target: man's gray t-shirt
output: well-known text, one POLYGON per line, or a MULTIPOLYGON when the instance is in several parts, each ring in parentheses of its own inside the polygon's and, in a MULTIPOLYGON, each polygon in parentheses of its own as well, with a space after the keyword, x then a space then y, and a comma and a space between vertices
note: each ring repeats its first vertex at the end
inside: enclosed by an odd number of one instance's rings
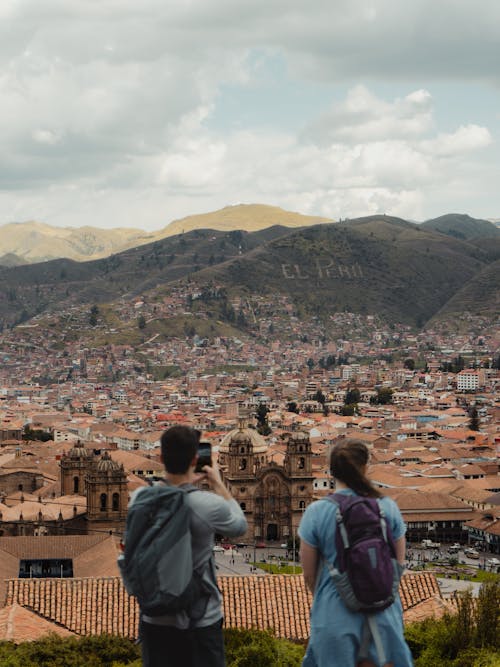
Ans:
MULTIPOLYGON (((199 490, 191 484, 184 484, 180 486, 186 490, 197 489, 187 494, 187 501, 191 508, 191 524, 193 563, 194 569, 201 572, 208 594, 208 603, 206 598, 200 601, 201 606, 206 604, 205 611, 200 619, 192 623, 192 627, 204 627, 214 624, 222 618, 222 597, 217 585, 215 564, 213 550, 215 533, 231 538, 243 535, 247 529, 247 524, 244 514, 236 500, 226 500, 220 496, 210 491, 199 490)), ((149 624, 174 626, 186 630, 190 625, 190 618, 184 611, 175 615, 151 617, 143 615, 143 620, 149 624)), ((131 498, 130 505, 141 490, 140 488, 131 498)), ((193 615, 196 616, 196 607, 193 615)))

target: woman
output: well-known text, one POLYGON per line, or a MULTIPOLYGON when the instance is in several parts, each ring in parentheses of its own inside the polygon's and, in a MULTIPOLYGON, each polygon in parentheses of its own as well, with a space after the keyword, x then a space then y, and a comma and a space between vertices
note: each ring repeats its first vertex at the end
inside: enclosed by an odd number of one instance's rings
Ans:
MULTIPOLYGON (((414 664, 403 634, 402 609, 399 597, 386 609, 375 614, 376 625, 383 649, 377 651, 372 637, 368 647, 368 659, 360 658, 362 639, 365 635, 366 614, 348 610, 335 588, 325 561, 336 564, 336 505, 324 499, 311 504, 304 513, 299 529, 301 541, 300 555, 306 584, 314 596, 311 612, 311 632, 309 644, 302 667, 410 667, 414 664), (383 651, 386 661, 381 664, 377 657, 383 651)), ((402 566, 405 556, 405 526, 396 503, 387 497, 382 497, 378 490, 374 488, 366 476, 369 453, 365 444, 357 440, 347 440, 334 447, 331 453, 330 470, 336 481, 336 492, 346 494, 379 498, 394 539, 397 561, 402 566)))

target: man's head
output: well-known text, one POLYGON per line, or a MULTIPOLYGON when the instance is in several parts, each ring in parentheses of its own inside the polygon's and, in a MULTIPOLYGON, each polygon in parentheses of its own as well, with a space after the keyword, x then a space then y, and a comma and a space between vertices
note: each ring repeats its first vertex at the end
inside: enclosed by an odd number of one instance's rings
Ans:
POLYGON ((185 474, 193 463, 198 453, 200 435, 200 431, 194 429, 190 427, 180 425, 171 427, 162 434, 161 439, 161 452, 164 465, 167 472, 173 474, 185 474))

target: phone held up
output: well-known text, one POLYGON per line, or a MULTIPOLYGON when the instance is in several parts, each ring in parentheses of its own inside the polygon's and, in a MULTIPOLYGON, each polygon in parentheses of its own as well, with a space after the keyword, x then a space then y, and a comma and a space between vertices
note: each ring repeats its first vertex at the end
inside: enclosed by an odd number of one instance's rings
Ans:
POLYGON ((198 451, 198 458, 195 469, 195 473, 199 473, 203 472, 203 467, 209 465, 207 466, 212 466, 211 447, 211 443, 206 441, 200 441, 198 451))

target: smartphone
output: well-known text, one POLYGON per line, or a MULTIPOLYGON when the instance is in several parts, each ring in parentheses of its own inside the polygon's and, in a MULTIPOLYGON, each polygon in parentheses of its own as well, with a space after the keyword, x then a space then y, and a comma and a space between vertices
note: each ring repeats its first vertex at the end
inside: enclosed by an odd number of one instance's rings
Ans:
POLYGON ((203 467, 209 465, 207 466, 212 466, 211 449, 211 443, 206 441, 199 441, 198 455, 199 457, 195 468, 195 472, 199 473, 203 472, 203 467))

